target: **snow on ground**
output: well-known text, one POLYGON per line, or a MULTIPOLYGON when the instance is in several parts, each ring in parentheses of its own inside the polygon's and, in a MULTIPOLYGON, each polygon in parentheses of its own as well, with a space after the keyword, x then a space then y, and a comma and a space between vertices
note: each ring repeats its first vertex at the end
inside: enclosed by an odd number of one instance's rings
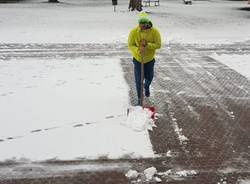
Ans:
POLYGON ((238 181, 238 184, 250 184, 250 179, 242 179, 238 181))
POLYGON ((231 54, 233 55, 223 54, 221 55, 213 54, 212 57, 217 60, 221 62, 229 67, 233 69, 250 80, 250 55, 243 55, 231 54))
MULTIPOLYGON (((117 158, 124 156, 142 157, 150 157, 154 155, 151 146, 147 130, 136 132, 132 129, 125 126, 126 118, 126 109, 128 105, 128 92, 119 63, 119 59, 83 59, 79 58, 64 60, 46 60, 28 59, 22 60, 0 61, 0 160, 25 157, 34 160, 41 160, 54 158, 63 159, 108 157, 117 158)), ((126 43, 128 34, 131 28, 137 24, 137 13, 127 11, 128 4, 127 0, 120 0, 117 12, 113 12, 113 8, 110 1, 97 0, 89 5, 76 0, 60 0, 64 3, 55 4, 43 3, 39 0, 25 1, 25 3, 11 4, 0 4, 0 43, 126 43)), ((163 43, 179 42, 184 43, 228 43, 249 40, 250 36, 250 29, 249 12, 237 10, 248 5, 243 1, 194 1, 193 6, 185 5, 181 1, 161 1, 161 6, 144 8, 149 13, 153 22, 161 31, 163 43)), ((248 77, 246 59, 242 56, 223 56, 213 56, 248 77), (245 65, 240 65, 240 59, 245 65)))
POLYGON ((159 175, 165 177, 174 177, 172 178, 187 177, 197 175, 197 172, 194 170, 182 170, 176 171, 168 170, 164 172, 162 172, 156 173, 159 175))
POLYGON ((28 158, 32 160, 61 159, 67 159, 85 158, 94 159, 99 157, 106 158, 119 158, 124 156, 137 157, 150 157, 154 156, 148 134, 147 130, 136 132, 132 129, 121 124, 127 119, 126 111, 128 106, 128 87, 125 82, 120 65, 120 60, 115 58, 89 59, 77 58, 79 59, 55 60, 44 60, 32 59, 1 61, 0 64, 0 127, 0 160, 28 158))
MULTIPOLYGON (((85 1, 69 0, 61 0, 62 3, 56 4, 40 3, 44 1, 36 0, 31 1, 25 0, 26 3, 10 4, 0 4, 0 41, 6 43, 87 43, 95 43, 126 42, 129 30, 137 24, 137 12, 128 12, 128 0, 120 0, 115 13, 110 1, 106 0, 85 1)), ((147 7, 143 10, 148 11, 154 24, 160 29, 164 43, 174 42, 197 43, 228 43, 249 40, 250 36, 249 28, 250 30, 249 12, 239 10, 239 8, 248 7, 247 2, 243 1, 221 1, 217 0, 209 1, 194 1, 192 5, 184 5, 182 0, 177 1, 161 1, 161 6, 157 7, 147 7)))

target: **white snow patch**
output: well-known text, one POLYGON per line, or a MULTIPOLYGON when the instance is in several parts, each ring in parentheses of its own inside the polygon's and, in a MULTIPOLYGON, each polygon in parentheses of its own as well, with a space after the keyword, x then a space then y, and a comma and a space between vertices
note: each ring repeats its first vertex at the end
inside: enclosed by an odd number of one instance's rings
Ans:
MULTIPOLYGON (((95 43, 126 42, 129 30, 137 24, 137 12, 128 11, 128 0, 120 0, 115 13, 110 2, 102 6, 88 6, 87 3, 78 3, 83 1, 63 0, 64 3, 53 5, 46 3, 41 3, 38 1, 30 3, 7 4, 0 4, 0 15, 1 19, 0 24, 0 39, 2 43, 95 43)), ((179 1, 162 1, 160 6, 156 7, 145 7, 144 10, 149 12, 154 25, 158 26, 161 33, 163 42, 167 44, 174 42, 188 43, 215 44, 228 43, 249 40, 250 36, 249 31, 244 31, 250 29, 250 24, 247 11, 240 11, 238 9, 247 5, 245 1, 239 1, 235 2, 214 0, 216 1, 194 1, 192 6, 186 6, 179 1)), ((104 0, 95 0, 96 4, 103 4, 104 0)))
POLYGON ((231 68, 236 71, 250 80, 250 55, 246 54, 242 55, 232 54, 233 55, 223 54, 221 55, 213 54, 212 57, 217 60, 231 68))
POLYGON ((147 181, 152 180, 153 177, 156 173, 157 175, 157 169, 155 167, 151 167, 144 170, 144 172, 145 176, 147 180, 147 181))
POLYGON ((172 157, 173 156, 171 151, 170 149, 167 153, 163 153, 157 154, 156 153, 155 158, 168 157, 172 157))
POLYGON ((99 171, 122 171, 127 170, 132 167, 130 163, 119 162, 109 163, 93 163, 83 162, 85 163, 78 162, 80 163, 70 164, 50 164, 28 163, 22 164, 22 163, 8 167, 0 167, 0 178, 8 179, 12 179, 14 178, 16 179, 30 177, 34 178, 49 177, 57 176, 61 175, 65 175, 65 172, 69 173, 80 172, 84 172, 88 171, 92 172, 99 171))
POLYGON ((196 175, 198 173, 194 170, 182 170, 184 171, 180 171, 176 172, 176 175, 185 177, 193 175, 196 175))
POLYGON ((184 135, 182 134, 182 130, 183 129, 179 128, 178 122, 177 124, 177 120, 174 116, 173 111, 172 113, 171 111, 170 116, 172 120, 172 122, 174 129, 174 130, 176 133, 181 144, 186 144, 188 140, 188 138, 184 135))
POLYGON ((159 183, 160 182, 162 182, 162 180, 158 177, 154 177, 154 180, 159 183))
POLYGON ((238 171, 238 169, 230 167, 226 167, 228 168, 221 169, 218 171, 224 174, 228 174, 233 173, 238 171))
POLYGON ((170 170, 166 170, 168 171, 156 173, 159 175, 162 176, 167 176, 171 174, 173 172, 170 170))
MULTIPOLYGON (((3 141, 0 142, 0 161, 9 160, 18 160, 22 158, 29 160, 46 160, 50 159, 67 160, 82 158, 92 159, 105 158, 119 158, 129 156, 134 158, 147 157, 154 157, 154 153, 149 138, 147 128, 141 129, 137 132, 122 125, 123 122, 129 123, 127 119, 126 111, 129 103, 128 92, 128 87, 123 76, 120 64, 120 60, 115 58, 89 59, 80 58, 76 59, 58 60, 40 60, 36 58, 29 58, 31 59, 3 61, 0 62, 0 102, 0 137, 3 141)), ((145 115, 141 114, 142 118, 139 123, 143 124, 142 120, 148 121, 145 115)))
MULTIPOLYGON (((179 135, 179 139, 182 143, 188 140, 188 138, 187 137, 183 135, 179 135)), ((174 130, 179 134, 180 132, 180 130, 174 130)))
POLYGON ((172 177, 176 176, 181 177, 185 177, 195 175, 198 173, 194 170, 186 170, 176 171, 168 170, 164 172, 160 172, 157 174, 164 177, 168 177, 168 176, 172 177))
POLYGON ((138 177, 139 175, 139 173, 135 170, 130 169, 125 175, 126 177, 130 179, 134 179, 138 177))
POLYGON ((172 157, 172 153, 170 149, 167 153, 167 157, 172 157))
POLYGON ((240 181, 239 179, 237 183, 240 184, 250 184, 250 179, 240 179, 240 181))
POLYGON ((186 94, 186 92, 184 91, 180 91, 175 94, 180 95, 186 94))

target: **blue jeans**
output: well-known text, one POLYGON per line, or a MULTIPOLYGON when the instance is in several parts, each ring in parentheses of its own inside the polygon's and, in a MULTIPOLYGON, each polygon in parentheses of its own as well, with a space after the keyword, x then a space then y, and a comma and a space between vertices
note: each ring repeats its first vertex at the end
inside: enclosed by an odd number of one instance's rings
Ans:
MULTIPOLYGON (((149 62, 145 64, 144 65, 144 88, 145 90, 149 90, 150 85, 153 79, 154 73, 154 69, 155 59, 154 59, 149 62)), ((134 70, 134 74, 135 78, 136 88, 138 99, 140 99, 141 93, 140 95, 141 85, 141 63, 139 62, 134 58, 133 57, 134 70)))

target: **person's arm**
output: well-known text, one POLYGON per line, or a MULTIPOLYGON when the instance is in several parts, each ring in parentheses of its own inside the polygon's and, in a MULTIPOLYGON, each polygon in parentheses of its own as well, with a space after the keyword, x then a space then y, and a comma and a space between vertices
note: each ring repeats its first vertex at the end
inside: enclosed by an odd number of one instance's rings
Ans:
POLYGON ((158 49, 161 47, 161 37, 159 32, 156 28, 154 31, 154 42, 152 43, 148 42, 147 44, 147 48, 150 49, 155 49, 153 50, 158 49))
POLYGON ((138 53, 138 49, 139 49, 137 45, 136 47, 135 38, 135 31, 132 30, 129 35, 128 40, 128 49, 133 53, 138 53))

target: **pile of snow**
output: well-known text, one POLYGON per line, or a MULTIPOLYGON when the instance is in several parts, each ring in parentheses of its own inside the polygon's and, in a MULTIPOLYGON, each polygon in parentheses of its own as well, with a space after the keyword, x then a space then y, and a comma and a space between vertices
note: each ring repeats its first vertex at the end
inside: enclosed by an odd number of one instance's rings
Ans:
POLYGON ((139 175, 139 173, 135 170, 130 169, 125 175, 127 178, 132 179, 136 179, 139 175))
POLYGON ((184 171, 180 171, 176 172, 176 175, 184 177, 195 175, 198 173, 194 170, 182 170, 184 171))
POLYGON ((155 167, 151 167, 149 168, 148 168, 144 170, 144 174, 146 178, 147 181, 153 180, 152 179, 155 174, 157 174, 157 169, 155 167))
POLYGON ((124 125, 134 130, 139 132, 147 130, 151 130, 156 126, 152 118, 151 117, 153 113, 153 112, 146 108, 142 108, 141 106, 133 106, 135 107, 130 107, 128 110, 128 117, 126 121, 127 122, 121 123, 124 125))
POLYGON ((192 176, 197 175, 197 172, 194 170, 182 170, 176 171, 168 170, 164 172, 158 172, 156 168, 152 166, 144 170, 143 173, 139 173, 138 171, 130 169, 125 175, 126 177, 130 179, 138 182, 138 180, 148 182, 148 181, 161 182, 162 180, 162 178, 170 178, 175 179, 192 176))
POLYGON ((230 54, 232 55, 224 54, 220 55, 216 54, 212 54, 214 55, 210 56, 217 60, 231 68, 236 71, 250 80, 250 55, 244 54, 245 55, 230 54))
POLYGON ((137 179, 136 183, 137 182, 139 182, 143 180, 150 181, 155 180, 153 181, 159 182, 163 181, 158 177, 156 176, 157 172, 157 169, 154 167, 150 167, 146 169, 142 172, 144 173, 139 173, 135 170, 130 169, 130 170, 124 175, 128 178, 132 180, 137 179), (138 178, 139 177, 141 178, 138 178))
POLYGON ((171 174, 173 172, 170 170, 166 170, 168 171, 162 172, 157 173, 161 176, 167 176, 171 174))
POLYGON ((164 172, 159 172, 158 175, 165 177, 171 176, 174 177, 185 177, 190 176, 197 175, 197 172, 194 170, 187 170, 175 171, 175 172, 171 170, 168 170, 164 172))

